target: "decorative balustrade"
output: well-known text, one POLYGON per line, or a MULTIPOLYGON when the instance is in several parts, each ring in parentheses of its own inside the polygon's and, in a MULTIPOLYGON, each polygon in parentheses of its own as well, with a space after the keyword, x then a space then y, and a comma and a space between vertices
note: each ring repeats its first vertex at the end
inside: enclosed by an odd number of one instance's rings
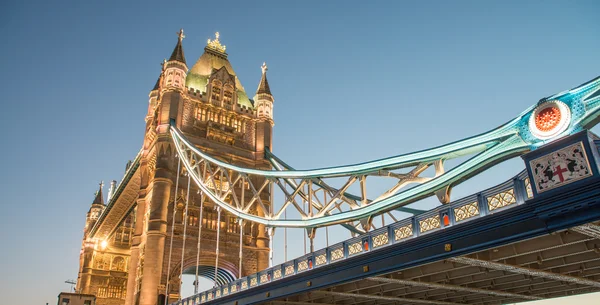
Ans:
POLYGON ((182 300, 173 304, 180 305, 194 305, 232 294, 300 274, 325 265, 336 263, 350 257, 359 256, 378 249, 437 231, 513 207, 523 203, 534 196, 527 173, 523 171, 510 180, 486 190, 460 199, 448 204, 440 206, 419 215, 404 219, 397 222, 331 246, 237 280, 226 285, 217 287, 182 300))

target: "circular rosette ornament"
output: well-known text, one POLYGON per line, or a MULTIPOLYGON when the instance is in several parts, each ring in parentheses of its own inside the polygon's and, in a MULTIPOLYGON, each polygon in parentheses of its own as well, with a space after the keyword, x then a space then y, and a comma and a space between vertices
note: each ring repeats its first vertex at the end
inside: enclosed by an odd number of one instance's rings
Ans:
POLYGON ((533 112, 529 120, 529 131, 537 138, 543 140, 549 139, 554 137, 566 130, 570 122, 571 114, 569 107, 563 102, 556 100, 549 101, 546 101, 537 106, 533 112))

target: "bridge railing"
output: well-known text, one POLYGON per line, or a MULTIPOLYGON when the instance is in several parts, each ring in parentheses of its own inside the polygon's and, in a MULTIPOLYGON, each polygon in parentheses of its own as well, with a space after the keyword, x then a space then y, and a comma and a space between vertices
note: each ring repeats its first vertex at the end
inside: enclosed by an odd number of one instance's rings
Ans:
POLYGON ((522 171, 518 175, 503 183, 475 194, 459 199, 446 205, 440 206, 419 215, 404 219, 389 225, 316 251, 248 276, 236 280, 226 285, 216 287, 174 303, 178 305, 193 305, 198 304, 293 276, 314 269, 373 251, 423 235, 442 230, 446 228, 502 211, 523 203, 534 196, 526 171, 522 171))

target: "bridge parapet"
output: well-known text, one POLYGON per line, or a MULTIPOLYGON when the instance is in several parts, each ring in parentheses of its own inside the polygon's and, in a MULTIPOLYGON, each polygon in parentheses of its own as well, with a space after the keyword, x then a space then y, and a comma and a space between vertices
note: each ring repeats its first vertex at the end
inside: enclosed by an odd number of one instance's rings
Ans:
POLYGON ((399 243, 435 232, 453 226, 462 224, 471 220, 483 217, 491 213, 496 213, 524 203, 528 199, 533 198, 527 190, 527 185, 529 178, 526 171, 523 171, 510 180, 488 189, 457 200, 449 204, 440 206, 419 215, 404 219, 389 225, 319 250, 234 281, 226 285, 214 288, 184 299, 174 304, 179 305, 186 305, 199 304, 286 278, 292 277, 301 273, 338 262, 355 256, 362 255, 399 243))

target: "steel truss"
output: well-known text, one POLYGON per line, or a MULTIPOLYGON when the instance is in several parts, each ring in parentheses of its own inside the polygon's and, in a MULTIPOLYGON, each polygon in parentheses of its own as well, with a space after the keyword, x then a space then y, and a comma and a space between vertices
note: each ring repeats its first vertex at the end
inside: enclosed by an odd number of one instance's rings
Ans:
POLYGON ((569 127, 553 137, 542 140, 529 131, 530 118, 536 109, 535 105, 504 125, 482 134, 435 148, 359 164, 310 170, 295 170, 268 151, 264 154, 275 170, 263 170, 240 167, 220 160, 200 150, 172 123, 170 132, 179 156, 194 182, 209 199, 228 212, 240 218, 272 227, 286 227, 307 228, 309 236, 314 236, 314 230, 318 227, 342 224, 357 234, 371 228, 373 217, 399 209, 411 212, 420 212, 403 207, 425 197, 436 195, 441 203, 449 203, 451 188, 486 169, 507 159, 524 153, 556 138, 571 134, 594 125, 600 115, 600 77, 571 90, 548 97, 542 101, 557 100, 570 108, 569 127), (394 180, 393 186, 382 192, 376 193, 367 187, 373 177, 382 177, 394 180), (284 202, 272 205, 269 201, 272 186, 277 186, 284 195, 284 202), (467 156, 471 158, 448 170, 444 169, 444 162, 467 156), (361 190, 359 195, 350 194, 348 190, 354 186, 361 190), (300 215, 295 218, 282 219, 287 210, 294 210, 288 215, 300 215), (435 175, 424 176, 425 170, 435 168, 435 175), (341 180, 341 185, 334 187, 334 182, 341 180))

